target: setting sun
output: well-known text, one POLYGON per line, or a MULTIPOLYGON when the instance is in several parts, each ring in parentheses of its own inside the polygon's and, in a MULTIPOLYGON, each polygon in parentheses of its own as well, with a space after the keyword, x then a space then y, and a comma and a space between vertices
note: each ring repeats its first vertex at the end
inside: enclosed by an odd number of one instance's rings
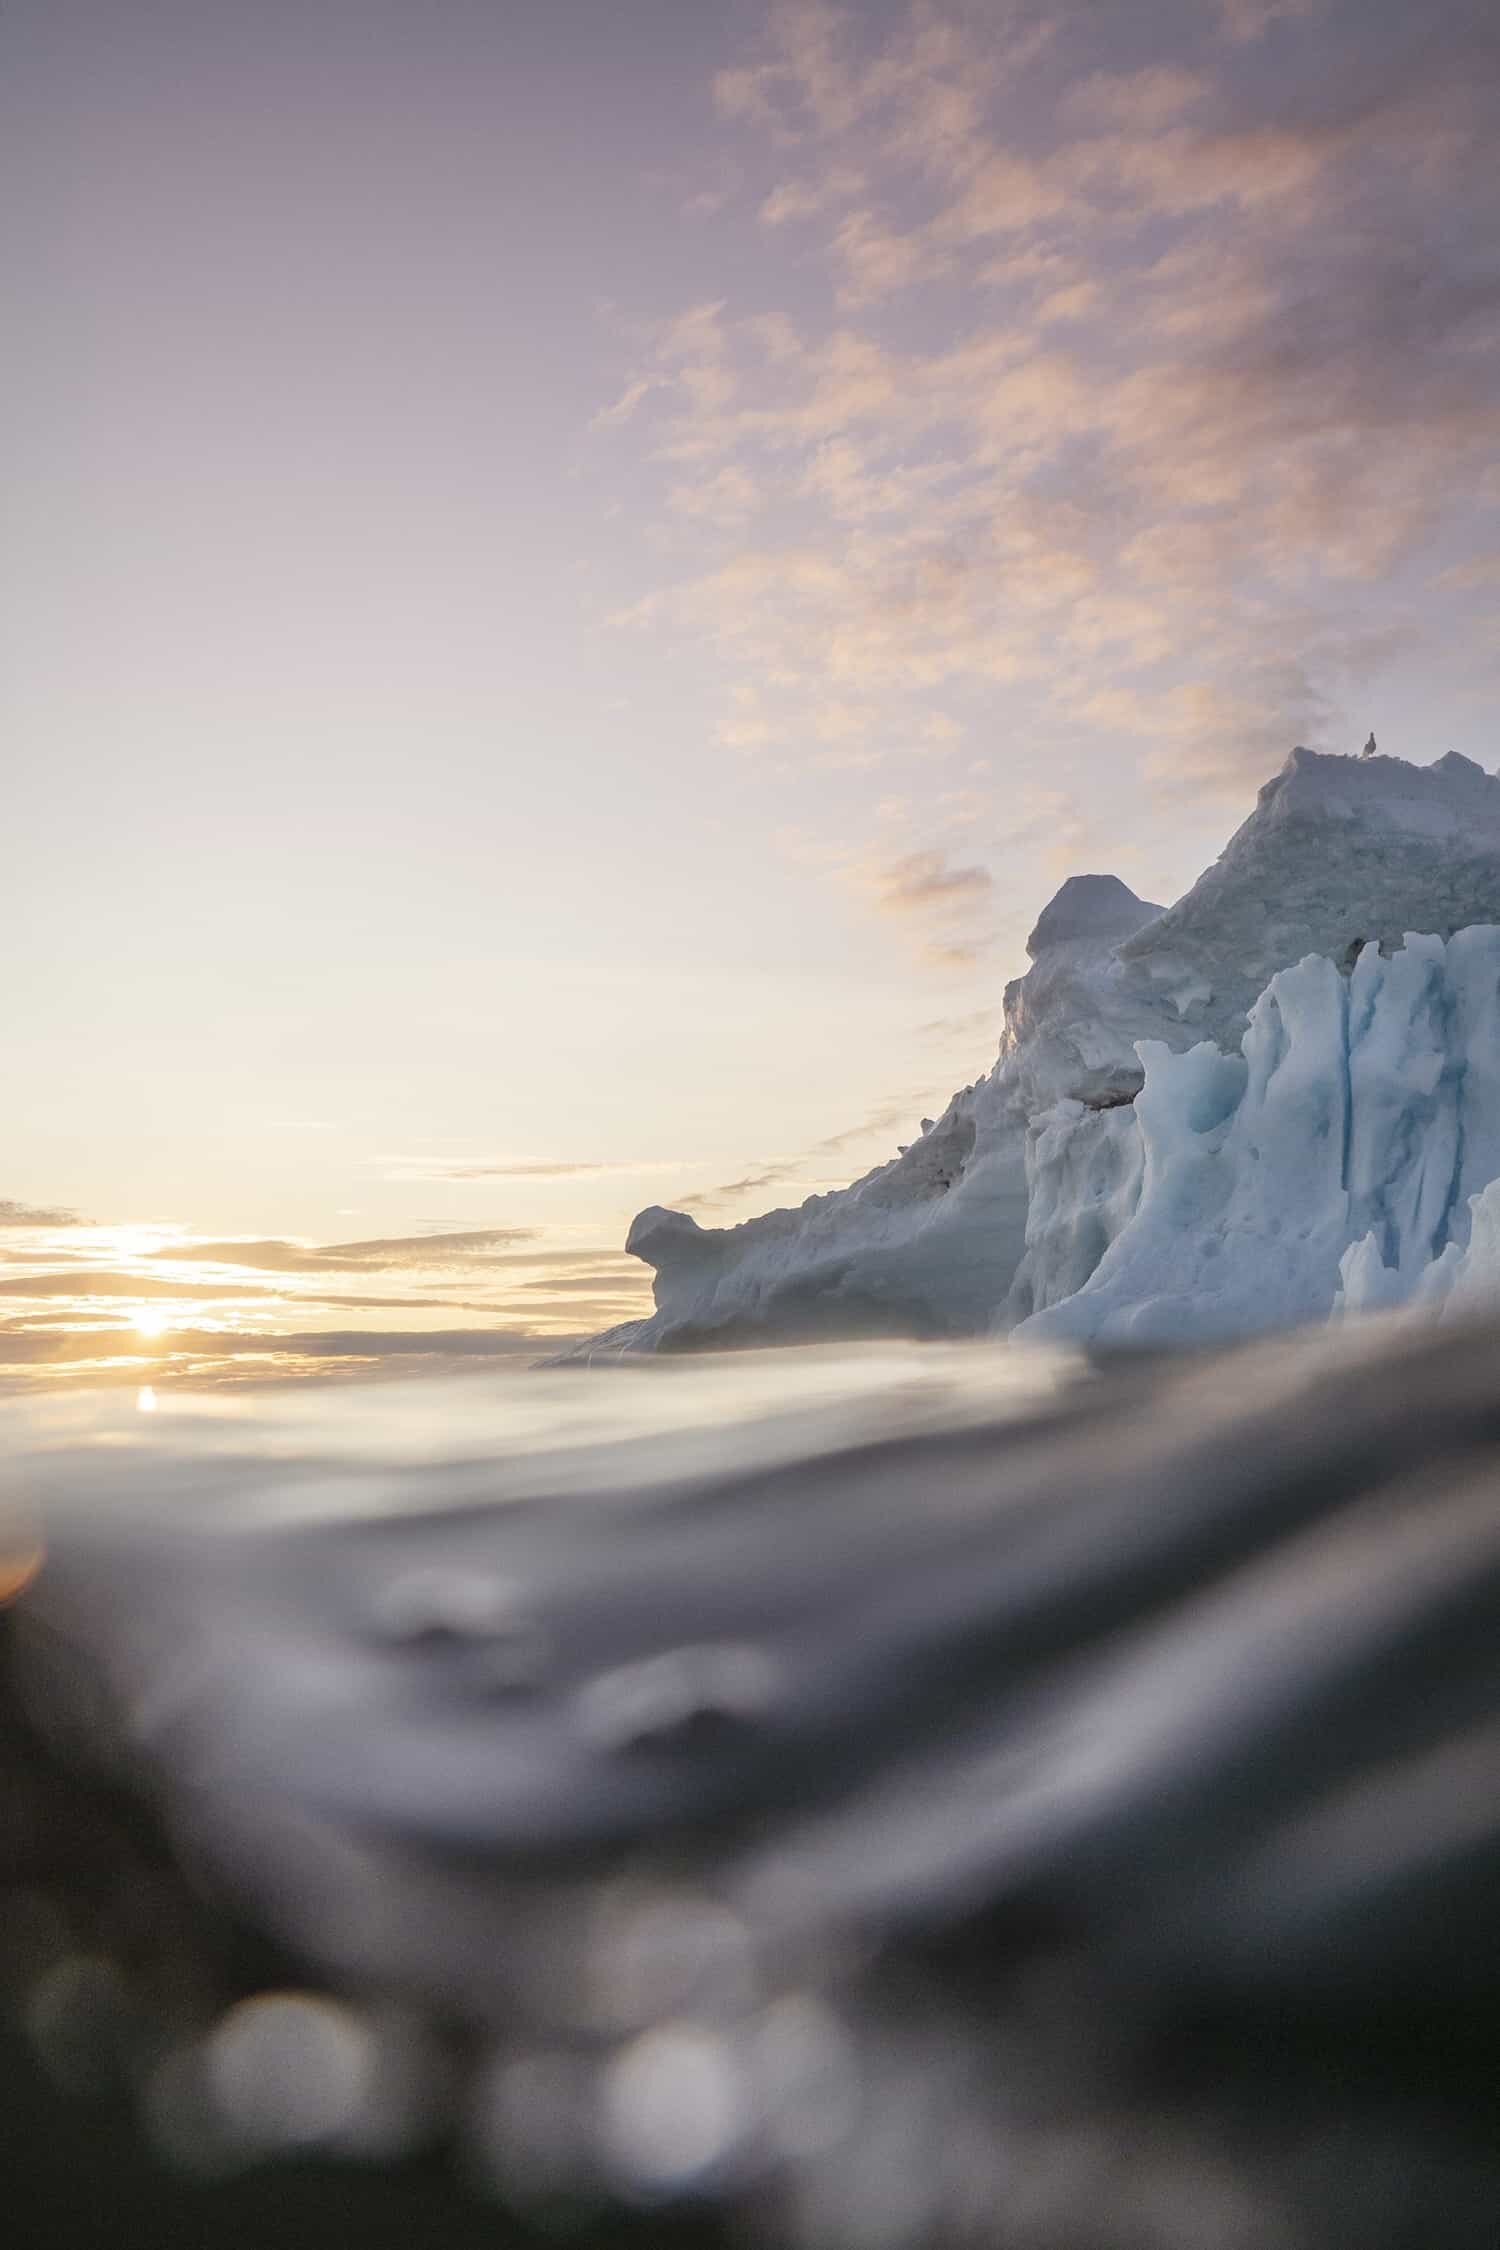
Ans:
POLYGON ((142 1337, 153 1339, 160 1337, 169 1325, 169 1316, 161 1310, 150 1307, 142 1307, 133 1314, 133 1326, 142 1337))

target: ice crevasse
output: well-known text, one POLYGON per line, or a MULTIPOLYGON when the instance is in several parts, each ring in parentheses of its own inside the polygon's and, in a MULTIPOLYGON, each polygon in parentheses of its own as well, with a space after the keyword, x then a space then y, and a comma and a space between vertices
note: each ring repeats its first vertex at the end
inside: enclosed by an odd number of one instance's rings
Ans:
POLYGON ((1500 781, 1459 756, 1423 768, 1385 757, 1349 759, 1295 750, 1217 862, 1172 909, 1157 908, 1108 875, 1073 877, 1042 914, 1028 944, 1032 967, 1007 988, 999 1060, 903 1153, 846 1189, 721 1230, 655 1207, 636 1218, 627 1246, 656 1269, 655 1314, 596 1339, 590 1354, 899 1333, 935 1336, 1005 1331, 1074 1341, 1159 1343, 1225 1336, 1408 1301, 1451 1313, 1500 1301, 1500 781))

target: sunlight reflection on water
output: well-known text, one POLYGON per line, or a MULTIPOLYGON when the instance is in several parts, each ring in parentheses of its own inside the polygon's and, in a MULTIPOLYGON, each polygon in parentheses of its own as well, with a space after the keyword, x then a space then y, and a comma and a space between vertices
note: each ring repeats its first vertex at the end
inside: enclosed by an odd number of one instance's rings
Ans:
POLYGON ((51 1508, 82 1509, 107 1488, 117 1506, 125 1479, 141 1500, 151 1488, 151 1465, 198 1466, 182 1490, 185 1503, 281 1520, 380 1509, 400 1512, 567 1492, 578 1493, 650 1477, 664 1482, 819 1457, 849 1443, 967 1427, 1026 1412, 1080 1378, 1083 1362, 1070 1352, 980 1344, 807 1348, 513 1373, 213 1392, 100 1389, 16 1397, 0 1403, 0 1495, 22 1489, 51 1508), (424 1484, 420 1471, 445 1472, 424 1484))

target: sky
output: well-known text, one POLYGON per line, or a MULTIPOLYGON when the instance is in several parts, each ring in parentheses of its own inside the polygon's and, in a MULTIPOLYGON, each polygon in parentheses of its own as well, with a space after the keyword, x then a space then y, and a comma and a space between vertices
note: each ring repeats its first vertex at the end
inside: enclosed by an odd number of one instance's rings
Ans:
POLYGON ((11 317, 4 365, 6 598, 0 616, 7 1091, 0 1145, 0 1380, 228 1380, 409 1366, 433 1352, 500 1361, 647 1309, 649 1276, 620 1249, 633 1211, 663 1201, 722 1225, 857 1176, 989 1065, 1028 927, 1066 874, 1107 870, 1162 901, 1187 888, 1294 744, 1495 763, 1500 640, 1500 23, 1488 0, 881 1, 844 11, 810 0, 10 0, 0 20, 0 260, 11 317))

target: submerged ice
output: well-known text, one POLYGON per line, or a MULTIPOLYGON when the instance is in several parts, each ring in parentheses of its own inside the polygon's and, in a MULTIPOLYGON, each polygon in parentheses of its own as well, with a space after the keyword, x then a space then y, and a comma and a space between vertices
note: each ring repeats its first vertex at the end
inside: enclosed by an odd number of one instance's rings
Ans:
POLYGON ((656 1269, 656 1311, 588 1347, 606 1352, 905 1333, 934 1338, 1005 1330, 1077 1340, 1167 1342, 1233 1334, 1410 1300, 1457 1313, 1500 1293, 1500 1154, 1500 781, 1458 755, 1421 768, 1387 757, 1340 758, 1296 749, 1217 861, 1176 905, 1163 911, 1108 874, 1072 877, 1043 912, 1028 942, 1031 969, 1008 987, 999 1060, 906 1150, 847 1189, 725 1229, 705 1229, 687 1214, 652 1208, 637 1217, 626 1246, 656 1269))

